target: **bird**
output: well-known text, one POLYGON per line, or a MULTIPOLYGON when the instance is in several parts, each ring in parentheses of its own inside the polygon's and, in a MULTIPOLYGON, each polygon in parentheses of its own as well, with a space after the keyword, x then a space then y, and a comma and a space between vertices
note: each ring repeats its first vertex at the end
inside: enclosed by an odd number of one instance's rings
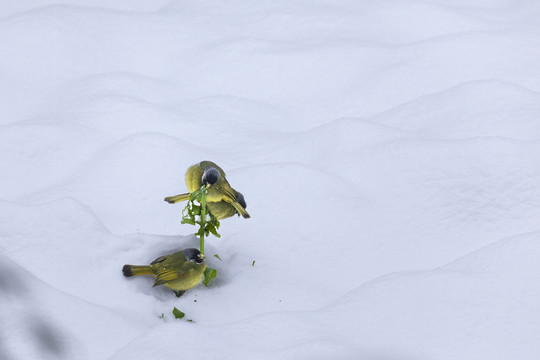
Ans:
POLYGON ((168 255, 160 256, 149 264, 151 265, 124 265, 122 269, 124 277, 129 277, 143 275, 152 275, 156 278, 153 287, 165 284, 179 297, 186 291, 194 287, 200 282, 206 268, 205 256, 198 249, 192 248, 188 248, 168 255))
POLYGON ((205 186, 208 190, 206 198, 208 210, 219 220, 230 217, 237 213, 245 218, 250 218, 249 214, 246 210, 247 205, 243 195, 231 187, 226 178, 225 172, 216 164, 210 161, 203 161, 199 163, 191 166, 187 170, 185 180, 189 193, 165 197, 164 201, 173 204, 179 202, 188 200, 191 193, 205 186))

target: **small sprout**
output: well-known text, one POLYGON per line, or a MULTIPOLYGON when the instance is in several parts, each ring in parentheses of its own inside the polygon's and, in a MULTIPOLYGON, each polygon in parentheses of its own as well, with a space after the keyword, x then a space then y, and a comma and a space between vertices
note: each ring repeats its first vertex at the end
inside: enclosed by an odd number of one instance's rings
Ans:
POLYGON ((217 276, 217 270, 209 267, 207 267, 204 272, 204 276, 202 281, 205 286, 208 286, 209 282, 217 276))
POLYGON ((176 319, 182 319, 185 315, 185 313, 184 313, 175 307, 174 308, 172 312, 176 319))
POLYGON ((164 319, 164 314, 163 312, 159 318, 164 319))
POLYGON ((222 261, 222 260, 218 254, 214 254, 214 258, 215 257, 221 261, 222 261))
POLYGON ((199 230, 194 234, 199 237, 200 243, 199 251, 204 255, 204 237, 212 234, 219 238, 220 234, 216 231, 219 229, 220 224, 218 220, 213 214, 209 213, 206 204, 206 197, 209 189, 203 185, 201 188, 191 193, 186 206, 182 211, 182 224, 190 224, 195 226, 199 225, 199 230))
POLYGON ((193 323, 194 321, 192 319, 188 319, 185 321, 193 323))
POLYGON ((254 259, 252 262, 252 266, 254 266, 256 261, 254 259))

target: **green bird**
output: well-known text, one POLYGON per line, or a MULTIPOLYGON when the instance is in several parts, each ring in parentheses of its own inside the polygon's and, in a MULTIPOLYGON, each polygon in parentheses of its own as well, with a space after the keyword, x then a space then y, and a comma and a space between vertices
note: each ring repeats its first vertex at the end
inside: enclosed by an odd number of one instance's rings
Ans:
POLYGON ((152 275, 156 278, 153 287, 165 284, 168 287, 179 297, 186 291, 194 287, 200 282, 205 270, 207 266, 204 260, 205 256, 198 250, 194 248, 188 248, 169 255, 165 255, 158 258, 151 262, 149 266, 131 265, 124 265, 122 270, 125 277, 144 275, 152 275))
POLYGON ((250 218, 249 214, 246 210, 247 205, 242 194, 233 189, 227 181, 225 172, 216 164, 210 161, 203 161, 199 163, 191 166, 186 171, 185 180, 189 193, 166 197, 163 200, 172 204, 179 202, 188 200, 191 193, 199 189, 204 185, 208 190, 206 199, 208 209, 218 220, 232 216, 237 213, 245 218, 250 218))

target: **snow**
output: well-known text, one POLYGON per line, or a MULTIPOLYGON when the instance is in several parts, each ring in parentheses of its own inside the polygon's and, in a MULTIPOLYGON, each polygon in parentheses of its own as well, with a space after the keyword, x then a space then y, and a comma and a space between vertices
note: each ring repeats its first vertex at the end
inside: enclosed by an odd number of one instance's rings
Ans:
POLYGON ((0 357, 4 359, 159 359, 195 356, 205 359, 364 359, 387 360, 539 359, 540 321, 540 241, 540 121, 540 32, 538 28, 540 5, 526 0, 327 1, 197 1, 5 0, 0 5, 0 357), (165 288, 153 288, 150 277, 124 278, 120 270, 125 263, 144 264, 163 254, 198 245, 194 227, 180 224, 182 205, 169 205, 162 198, 185 191, 184 170, 200 160, 212 160, 225 169, 230 183, 246 197, 250 219, 232 218, 221 221, 221 239, 210 237, 205 245, 209 265, 218 270, 218 277, 207 287, 200 285, 178 298, 165 288), (175 306, 187 314, 184 320, 175 320, 171 312, 175 306))

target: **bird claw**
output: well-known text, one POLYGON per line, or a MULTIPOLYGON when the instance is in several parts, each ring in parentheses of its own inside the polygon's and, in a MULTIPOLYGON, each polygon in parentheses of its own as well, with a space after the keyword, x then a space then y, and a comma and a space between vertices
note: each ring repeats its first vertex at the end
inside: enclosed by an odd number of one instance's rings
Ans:
POLYGON ((173 289, 174 294, 175 292, 176 297, 180 297, 186 292, 184 291, 174 291, 173 289))

